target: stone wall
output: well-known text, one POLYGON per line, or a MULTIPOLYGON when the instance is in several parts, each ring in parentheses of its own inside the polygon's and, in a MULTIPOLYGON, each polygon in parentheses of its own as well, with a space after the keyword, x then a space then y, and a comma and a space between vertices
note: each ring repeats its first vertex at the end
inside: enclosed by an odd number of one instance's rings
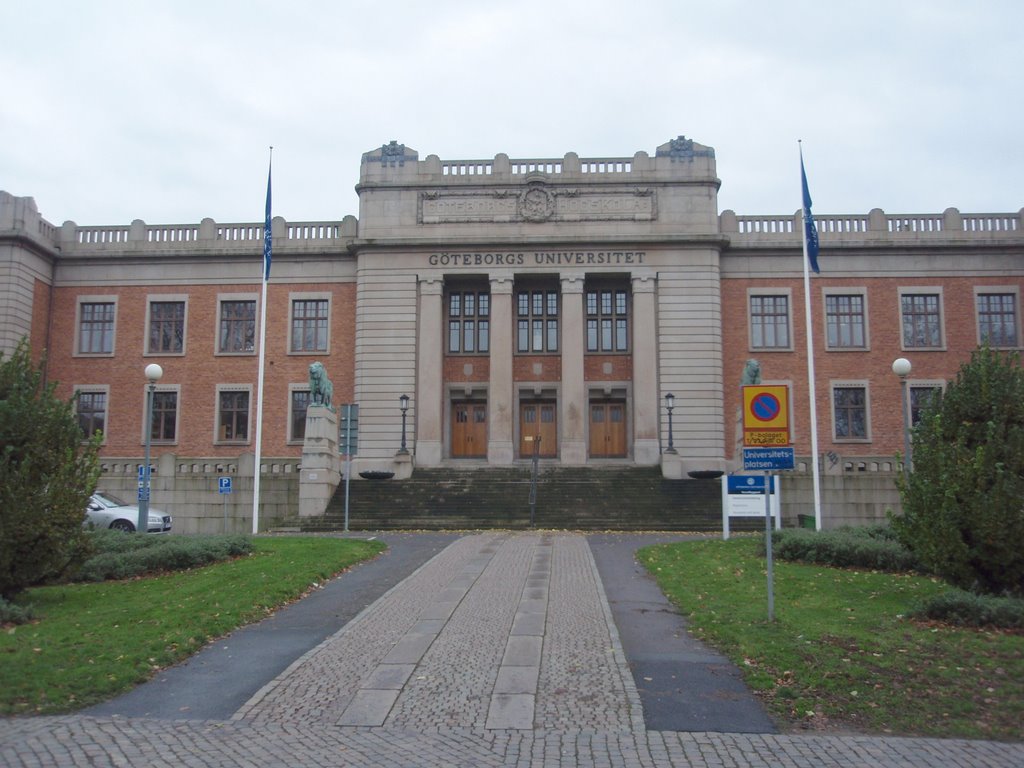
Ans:
MULTIPOLYGON (((173 533, 185 534, 252 533, 254 454, 245 453, 232 460, 221 458, 188 458, 167 454, 160 456, 155 462, 151 490, 151 506, 173 516, 173 533), (232 494, 220 494, 218 479, 223 476, 232 477, 232 494)), ((299 459, 264 458, 261 462, 263 470, 260 486, 260 531, 271 528, 280 520, 295 513, 299 507, 299 459)), ((131 504, 136 504, 138 459, 102 459, 102 472, 97 489, 111 493, 131 504)))

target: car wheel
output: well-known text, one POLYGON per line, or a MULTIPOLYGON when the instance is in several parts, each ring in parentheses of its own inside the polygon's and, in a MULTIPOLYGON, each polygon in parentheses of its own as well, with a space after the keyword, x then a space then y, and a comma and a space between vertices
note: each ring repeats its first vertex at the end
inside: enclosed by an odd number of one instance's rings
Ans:
POLYGON ((109 529, 131 533, 135 531, 135 527, 130 521, 120 519, 112 522, 109 529))

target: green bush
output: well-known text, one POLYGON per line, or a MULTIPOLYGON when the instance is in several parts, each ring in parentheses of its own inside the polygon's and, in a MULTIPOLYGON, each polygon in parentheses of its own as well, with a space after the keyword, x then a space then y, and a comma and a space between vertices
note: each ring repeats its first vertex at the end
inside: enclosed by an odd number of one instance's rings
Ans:
POLYGON ((916 557, 894 538, 894 534, 883 526, 858 528, 843 528, 832 531, 817 532, 805 529, 788 529, 772 532, 773 556, 785 560, 838 567, 853 567, 890 572, 904 572, 921 568, 916 557))
POLYGON ((23 624, 35 620, 34 610, 30 607, 25 607, 12 603, 0 598, 0 625, 15 624, 23 624))
POLYGON ((88 500, 99 474, 97 452, 102 435, 98 433, 85 442, 75 412, 74 398, 69 402, 56 398, 54 382, 45 382, 42 365, 32 364, 28 343, 22 340, 8 359, 0 351, 0 597, 9 598, 28 587, 59 576, 86 557, 86 540, 82 525, 88 500))
POLYGON ((1018 354, 983 349, 975 351, 941 398, 935 397, 913 433, 913 472, 898 479, 903 515, 893 518, 892 524, 901 541, 916 554, 927 568, 959 588, 981 593, 1024 595, 1024 493, 1024 376, 1018 354))
POLYGON ((990 627, 1005 629, 1024 629, 1024 600, 990 595, 981 595, 957 589, 948 591, 934 597, 918 606, 912 614, 913 618, 936 621, 961 626, 981 628, 990 627))
POLYGON ((197 537, 152 535, 140 536, 114 531, 96 531, 91 533, 97 553, 85 562, 74 575, 75 581, 99 581, 129 578, 145 574, 194 568, 235 557, 249 554, 254 550, 251 537, 243 535, 205 536, 197 537))

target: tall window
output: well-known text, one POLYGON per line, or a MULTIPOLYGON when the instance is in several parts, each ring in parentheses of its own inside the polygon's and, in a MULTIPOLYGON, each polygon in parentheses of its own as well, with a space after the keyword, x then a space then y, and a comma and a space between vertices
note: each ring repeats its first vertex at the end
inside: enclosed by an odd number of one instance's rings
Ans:
POLYGON ((218 439, 222 441, 246 441, 248 437, 249 405, 249 391, 240 391, 224 390, 219 392, 218 413, 218 439))
POLYGON ((448 352, 468 354, 489 354, 489 291, 453 291, 448 294, 448 352))
POLYGON ((104 432, 107 408, 107 393, 103 391, 78 391, 77 412, 78 423, 84 438, 90 438, 97 432, 104 432))
POLYGON ((866 389, 861 386, 841 386, 833 388, 835 439, 867 439, 867 422, 866 389))
POLYGON ((293 352, 322 352, 328 349, 328 315, 329 303, 325 298, 315 300, 296 300, 292 302, 291 348, 293 352))
POLYGON ((826 295, 825 300, 827 335, 827 346, 831 348, 863 348, 865 344, 865 316, 863 295, 856 294, 852 295, 826 295))
POLYGON ((628 352, 629 292, 623 288, 602 288, 585 291, 586 315, 586 343, 588 352, 628 352))
POLYGON ((909 388, 909 396, 910 418, 912 425, 917 425, 920 421, 925 411, 932 402, 934 398, 939 398, 942 394, 942 387, 938 385, 911 385, 909 388))
POLYGON ((557 352, 559 347, 559 294, 557 290, 526 290, 517 292, 517 353, 530 353, 557 352))
POLYGON ((234 353, 253 352, 255 348, 256 304, 255 300, 242 300, 240 301, 222 301, 220 305, 220 318, 219 351, 225 353, 234 353))
POLYGON ((153 407, 151 427, 151 440, 161 442, 174 442, 176 438, 176 430, 178 410, 178 391, 158 391, 153 392, 153 407))
POLYGON ((1018 345, 1016 296, 1010 293, 977 294, 977 306, 979 333, 979 342, 995 347, 1014 347, 1018 345))
POLYGON ((310 390, 292 390, 290 406, 291 419, 290 423, 291 427, 290 440, 295 441, 304 440, 306 419, 310 398, 310 390))
POLYGON ((185 301, 175 301, 157 302, 150 302, 149 335, 149 354, 176 354, 182 352, 184 343, 185 301))
POLYGON ((83 354, 111 354, 113 350, 115 307, 114 302, 82 302, 80 306, 79 329, 79 352, 83 354))
POLYGON ((906 294, 901 296, 903 343, 907 348, 938 348, 942 345, 940 298, 938 294, 906 294))
POLYGON ((790 344, 789 319, 789 297, 785 295, 750 296, 751 346, 756 349, 789 348, 790 344))

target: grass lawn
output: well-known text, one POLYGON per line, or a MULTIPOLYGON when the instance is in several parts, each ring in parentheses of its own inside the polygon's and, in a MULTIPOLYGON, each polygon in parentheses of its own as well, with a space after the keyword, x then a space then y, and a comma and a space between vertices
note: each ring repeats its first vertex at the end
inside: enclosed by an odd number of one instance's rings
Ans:
POLYGON ((339 538, 257 537, 252 556, 193 570, 124 581, 36 588, 19 595, 17 603, 33 606, 40 619, 34 623, 2 629, 0 636, 0 714, 37 714, 69 711, 108 699, 151 677, 158 670, 186 658, 209 641, 264 616, 308 590, 313 585, 383 550, 383 543, 339 538))
POLYGON ((724 653, 743 669, 748 684, 761 696, 778 723, 793 730, 825 728, 870 733, 1021 740, 1024 736, 1024 635, 926 625, 903 618, 916 600, 945 590, 945 584, 927 577, 838 569, 774 561, 775 623, 768 623, 766 565, 752 537, 653 546, 639 551, 638 557, 687 619, 693 633, 724 653))

